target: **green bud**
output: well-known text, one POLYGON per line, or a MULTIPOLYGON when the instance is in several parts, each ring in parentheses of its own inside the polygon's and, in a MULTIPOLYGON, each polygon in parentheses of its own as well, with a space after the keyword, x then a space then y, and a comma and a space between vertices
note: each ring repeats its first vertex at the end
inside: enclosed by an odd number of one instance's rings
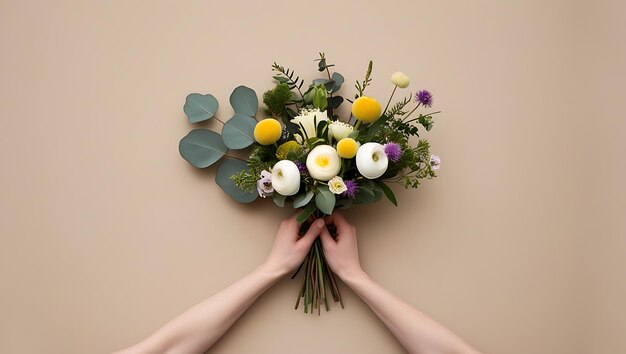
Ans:
POLYGON ((326 89, 325 89, 324 85, 320 85, 314 89, 315 93, 314 97, 313 98, 313 103, 314 107, 319 109, 323 111, 324 110, 326 109, 328 105, 326 89))

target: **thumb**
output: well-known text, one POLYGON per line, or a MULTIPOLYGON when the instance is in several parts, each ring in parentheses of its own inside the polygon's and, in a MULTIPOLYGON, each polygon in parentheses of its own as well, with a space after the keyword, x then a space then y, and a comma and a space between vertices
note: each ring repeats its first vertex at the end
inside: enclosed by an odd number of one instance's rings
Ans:
POLYGON ((311 225, 307 231, 304 236, 302 236, 298 242, 298 243, 302 243, 308 247, 312 244, 315 239, 320 233, 321 229, 325 226, 325 221, 321 219, 317 219, 319 220, 314 221, 311 225))

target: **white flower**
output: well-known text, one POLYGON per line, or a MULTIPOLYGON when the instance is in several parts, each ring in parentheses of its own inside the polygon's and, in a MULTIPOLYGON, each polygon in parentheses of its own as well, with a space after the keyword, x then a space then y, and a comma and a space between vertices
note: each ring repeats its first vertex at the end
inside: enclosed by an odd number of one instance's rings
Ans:
POLYGON ((401 88, 405 88, 409 86, 410 81, 408 77, 408 76, 403 73, 398 71, 399 72, 395 72, 391 77, 391 80, 393 84, 401 88))
POLYGON ((284 196, 289 196, 294 195, 298 192, 300 185, 300 171, 294 162, 289 160, 281 160, 276 163, 272 169, 272 184, 275 191, 284 196))
POLYGON ((347 188, 342 178, 338 176, 334 177, 328 181, 328 186, 330 191, 334 194, 340 194, 344 193, 347 189, 347 188))
POLYGON ((380 177, 386 172, 388 165, 388 159, 385 153, 383 145, 373 142, 362 144, 357 152, 356 159, 357 170, 366 178, 373 179, 380 177))
POLYGON ((438 156, 434 155, 431 155, 430 159, 430 163, 433 170, 438 170, 440 167, 441 160, 438 156))
POLYGON ((316 133, 317 123, 324 121, 329 121, 326 111, 319 111, 319 109, 305 110, 303 109, 300 114, 289 121, 299 126, 301 134, 300 139, 298 139, 298 135, 296 134, 297 141, 301 140, 303 141, 312 137, 316 137, 316 133))
POLYGON ((334 139, 338 141, 344 138, 348 137, 348 136, 353 130, 353 126, 349 124, 343 122, 337 121, 333 121, 335 122, 330 123, 328 127, 329 136, 332 136, 334 139))
POLYGON ((261 173, 260 179, 257 182, 257 190, 259 195, 264 198, 273 194, 274 190, 272 186, 271 173, 265 170, 264 169, 261 173))
POLYGON ((318 145, 309 152, 306 162, 306 166, 310 175, 315 179, 322 181, 328 181, 339 173, 341 166, 341 162, 336 150, 332 146, 326 145, 318 145))

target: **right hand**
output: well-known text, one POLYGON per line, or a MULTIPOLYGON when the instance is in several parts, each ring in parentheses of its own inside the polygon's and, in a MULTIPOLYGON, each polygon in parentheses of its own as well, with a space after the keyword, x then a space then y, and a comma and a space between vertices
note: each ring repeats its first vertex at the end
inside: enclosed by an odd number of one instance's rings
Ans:
POLYGON ((325 226, 321 231, 320 236, 326 260, 332 271, 345 281, 348 278, 364 274, 359 261, 355 226, 347 222, 345 218, 338 212, 334 211, 332 215, 325 218, 326 224, 334 224, 337 230, 337 234, 334 240, 325 226))

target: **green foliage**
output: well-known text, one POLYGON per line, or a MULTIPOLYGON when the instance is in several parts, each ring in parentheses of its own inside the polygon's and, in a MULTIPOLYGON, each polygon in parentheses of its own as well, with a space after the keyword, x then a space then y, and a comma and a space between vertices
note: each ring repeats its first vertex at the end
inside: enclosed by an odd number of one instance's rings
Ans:
POLYGON ((287 106, 290 102, 292 97, 292 91, 287 83, 278 83, 274 89, 266 91, 263 96, 263 102, 267 107, 268 113, 274 117, 281 117, 285 121, 289 116, 287 110, 287 106))
POLYGON ((357 89, 358 93, 359 94, 355 95, 355 99, 362 96, 364 91, 366 87, 370 85, 371 81, 371 79, 370 78, 373 66, 373 63, 370 59, 366 72, 365 77, 363 82, 361 83, 357 81, 355 87, 357 89))
POLYGON ((272 77, 280 83, 284 83, 289 85, 290 90, 297 89, 302 99, 303 95, 301 89, 304 83, 304 80, 299 78, 292 69, 286 68, 274 62, 271 69, 279 74, 272 77))
POLYGON ((257 182, 260 178, 262 170, 266 170, 269 171, 277 160, 275 156, 275 148, 272 144, 268 146, 257 146, 251 151, 248 163, 248 170, 239 172, 235 174, 231 177, 237 187, 245 191, 255 191, 257 186, 257 182))

